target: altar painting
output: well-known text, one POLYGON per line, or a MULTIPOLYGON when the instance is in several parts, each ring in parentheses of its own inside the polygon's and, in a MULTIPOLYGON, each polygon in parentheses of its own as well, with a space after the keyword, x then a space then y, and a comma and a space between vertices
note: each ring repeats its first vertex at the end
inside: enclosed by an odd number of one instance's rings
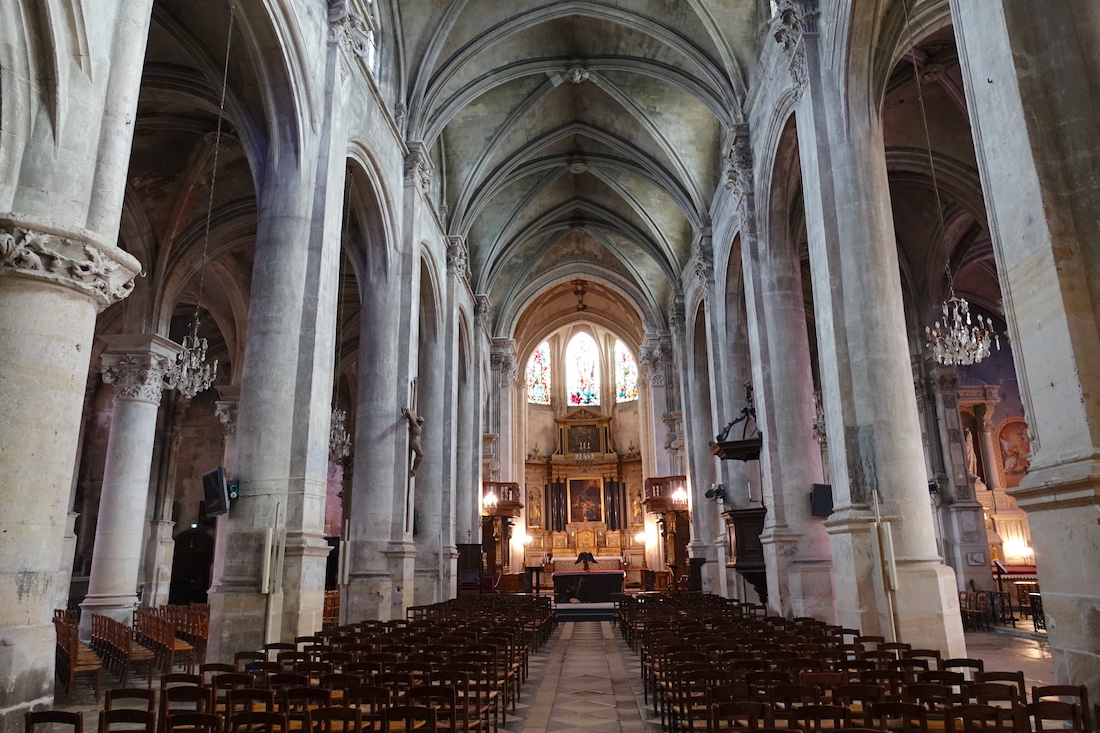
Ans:
POLYGON ((574 523, 587 522, 604 522, 603 489, 601 477, 586 477, 568 479, 569 514, 570 522, 574 523))

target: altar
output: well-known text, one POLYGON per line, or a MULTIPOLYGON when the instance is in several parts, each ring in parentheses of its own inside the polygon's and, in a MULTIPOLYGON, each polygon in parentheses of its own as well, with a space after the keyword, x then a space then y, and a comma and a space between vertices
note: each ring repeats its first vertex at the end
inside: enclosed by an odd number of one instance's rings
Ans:
POLYGON ((573 598, 582 603, 601 603, 613 601, 613 596, 622 593, 624 580, 626 573, 621 570, 609 570, 607 571, 557 571, 552 573, 555 601, 559 603, 569 603, 573 598))

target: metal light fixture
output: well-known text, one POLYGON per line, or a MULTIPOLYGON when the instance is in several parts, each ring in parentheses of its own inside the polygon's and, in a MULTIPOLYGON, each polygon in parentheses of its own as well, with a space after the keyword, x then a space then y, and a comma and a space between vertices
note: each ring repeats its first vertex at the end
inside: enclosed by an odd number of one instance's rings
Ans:
MULTIPOLYGON (((950 288, 950 298, 942 304, 943 323, 936 321, 933 327, 926 327, 927 345, 933 349, 935 361, 945 365, 968 365, 977 363, 991 354, 990 346, 995 343, 999 351, 999 335, 995 332, 991 320, 979 314, 975 318, 977 325, 973 324, 968 301, 955 295, 952 284, 950 288)), ((948 270, 949 285, 951 282, 950 271, 948 270)))
MULTIPOLYGON (((968 365, 978 363, 990 354, 990 343, 995 343, 999 351, 999 338, 994 329, 990 319, 977 315, 977 326, 973 323, 967 300, 956 295, 950 263, 950 257, 944 240, 945 267, 949 298, 942 303, 943 322, 936 321, 932 327, 926 327, 927 347, 932 348, 935 360, 942 365, 968 365)), ((915 59, 912 64, 926 143, 928 160, 941 236, 947 231, 942 200, 939 189, 919 68, 915 59)), ((902 7, 904 12, 910 47, 916 52, 907 0, 903 0, 902 7)))
POLYGON ((350 456, 352 448, 352 439, 346 428, 347 415, 345 409, 333 408, 331 413, 329 451, 331 457, 337 460, 341 460, 350 456))
POLYGON ((207 339, 199 337, 200 309, 202 304, 215 189, 216 184, 228 81, 228 72, 232 34, 235 16, 235 3, 229 3, 229 17, 220 104, 215 136, 210 185, 205 223, 202 257, 200 261, 198 295, 190 332, 182 341, 183 348, 177 355, 176 362, 166 376, 167 384, 188 398, 192 398, 212 385, 216 377, 218 364, 216 359, 212 365, 205 364, 208 347, 207 339))
POLYGON ((199 337, 198 332, 199 317, 196 312, 196 317, 192 323, 189 335, 184 337, 181 351, 177 354, 175 364, 166 376, 166 380, 169 386, 175 389, 188 398, 192 398, 197 394, 209 388, 215 380, 218 367, 218 360, 214 360, 213 364, 206 364, 208 345, 207 339, 199 337))
POLYGON ((590 465, 594 463, 595 457, 591 449, 591 441, 582 441, 578 443, 578 452, 576 455, 575 462, 580 465, 590 465))

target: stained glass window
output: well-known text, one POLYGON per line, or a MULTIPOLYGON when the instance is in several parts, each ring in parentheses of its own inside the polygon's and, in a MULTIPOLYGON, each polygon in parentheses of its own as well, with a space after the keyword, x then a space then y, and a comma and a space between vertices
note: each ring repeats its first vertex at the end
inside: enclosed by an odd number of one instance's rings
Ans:
POLYGON ((587 332, 579 332, 571 340, 566 351, 567 386, 569 405, 599 405, 599 379, 598 350, 595 340, 587 332))
POLYGON ((621 341, 617 340, 615 346, 614 354, 616 374, 616 402, 621 403, 638 399, 638 369, 636 361, 631 352, 621 341))
POLYGON ((548 342, 544 341, 532 352, 527 365, 526 374, 528 401, 532 403, 546 405, 550 405, 550 386, 551 382, 550 367, 550 350, 548 342))

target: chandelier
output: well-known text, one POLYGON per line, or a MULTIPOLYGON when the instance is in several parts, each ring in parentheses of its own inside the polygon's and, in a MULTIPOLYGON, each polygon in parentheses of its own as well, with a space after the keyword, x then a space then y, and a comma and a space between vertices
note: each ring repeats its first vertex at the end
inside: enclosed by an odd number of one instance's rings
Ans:
POLYGON ((217 374, 218 360, 211 365, 206 364, 208 345, 207 338, 199 338, 200 310, 202 305, 214 198, 217 177, 223 125, 232 33, 235 15, 235 5, 230 3, 230 9, 220 103, 215 135, 201 260, 199 270, 198 292, 195 304, 195 313, 190 332, 182 341, 182 349, 177 355, 176 362, 167 376, 167 383, 189 399, 212 386, 217 374))
MULTIPOLYGON (((956 295, 951 267, 951 254, 948 250, 946 238, 947 227, 938 181, 922 87, 921 72, 915 56, 911 61, 926 145, 929 168, 944 251, 947 288, 949 297, 941 305, 944 321, 936 321, 933 327, 926 326, 927 346, 932 349, 935 360, 942 365, 969 365, 978 363, 990 354, 990 347, 993 342, 999 351, 999 335, 995 332, 991 319, 978 314, 976 326, 970 314, 968 301, 956 295)), ((911 48, 916 50, 908 4, 905 0, 901 3, 911 48)))
POLYGON ((967 300, 956 296, 952 289, 950 298, 942 304, 943 322, 936 321, 933 327, 926 327, 927 346, 933 349, 934 357, 941 365, 968 365, 977 363, 989 355, 991 343, 1000 349, 999 336, 994 330, 991 319, 984 317, 980 314, 976 314, 977 325, 973 324, 967 300))
POLYGON ((346 410, 333 407, 331 415, 329 449, 331 457, 337 460, 341 460, 350 456, 352 449, 352 439, 346 428, 346 410))
POLYGON ((191 331, 182 341, 182 350, 176 355, 176 361, 166 376, 168 385, 188 398, 192 398, 197 394, 209 388, 217 376, 218 360, 214 360, 212 365, 206 363, 208 343, 206 338, 200 338, 198 334, 199 318, 195 318, 191 325, 191 331))
POLYGON ((590 465, 594 463, 595 457, 591 449, 591 441, 582 441, 577 444, 578 451, 575 455, 575 463, 581 465, 590 465))

